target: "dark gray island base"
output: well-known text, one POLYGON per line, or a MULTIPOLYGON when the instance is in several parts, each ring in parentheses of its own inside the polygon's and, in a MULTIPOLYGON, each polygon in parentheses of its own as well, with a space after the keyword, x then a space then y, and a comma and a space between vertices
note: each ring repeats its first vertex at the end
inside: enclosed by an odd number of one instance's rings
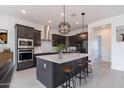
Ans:
MULTIPOLYGON (((77 54, 79 55, 75 54, 65 55, 63 56, 67 56, 62 58, 64 59, 58 59, 58 55, 56 53, 55 55, 39 56, 37 56, 36 67, 36 71, 37 79, 43 84, 47 87, 50 88, 55 88, 59 86, 65 82, 64 78, 63 77, 64 73, 63 72, 63 67, 66 66, 72 66, 73 68, 77 68, 77 64, 79 63, 86 62, 87 58, 88 60, 88 55, 86 54, 77 54)), ((75 74, 79 73, 75 71, 75 74)))

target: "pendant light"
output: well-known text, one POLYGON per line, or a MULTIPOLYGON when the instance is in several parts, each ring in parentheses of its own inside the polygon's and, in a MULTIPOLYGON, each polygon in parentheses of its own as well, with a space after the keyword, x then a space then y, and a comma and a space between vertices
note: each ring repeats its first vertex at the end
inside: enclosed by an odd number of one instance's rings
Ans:
POLYGON ((58 29, 60 34, 67 34, 71 31, 71 27, 68 22, 65 21, 65 4, 63 7, 63 14, 64 12, 63 18, 63 22, 62 22, 58 25, 58 29))
POLYGON ((85 13, 81 13, 82 17, 82 25, 83 33, 81 34, 81 38, 84 39, 86 39, 87 36, 84 31, 84 24, 85 26, 84 21, 84 17, 85 13))

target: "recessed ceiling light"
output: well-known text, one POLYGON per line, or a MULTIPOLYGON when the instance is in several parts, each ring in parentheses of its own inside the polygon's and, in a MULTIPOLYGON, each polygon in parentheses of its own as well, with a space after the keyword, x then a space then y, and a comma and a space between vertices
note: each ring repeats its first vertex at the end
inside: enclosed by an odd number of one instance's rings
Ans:
POLYGON ((47 21, 50 23, 51 23, 51 20, 47 21))
POLYGON ((72 15, 71 13, 71 17, 73 17, 77 16, 77 15, 73 13, 72 15))
POLYGON ((26 11, 24 10, 20 11, 24 14, 26 14, 26 11))
POLYGON ((102 26, 102 28, 105 28, 105 26, 102 26))
POLYGON ((77 20, 76 24, 78 25, 79 23, 77 20))
POLYGON ((61 16, 64 16, 64 13, 61 13, 61 16))

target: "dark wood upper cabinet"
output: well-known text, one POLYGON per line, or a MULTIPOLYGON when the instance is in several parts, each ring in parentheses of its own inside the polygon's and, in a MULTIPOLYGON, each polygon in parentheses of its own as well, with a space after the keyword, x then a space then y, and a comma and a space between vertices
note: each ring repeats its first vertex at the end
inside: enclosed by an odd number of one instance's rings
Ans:
POLYGON ((26 26, 18 24, 15 25, 17 32, 17 37, 19 38, 32 39, 34 38, 34 34, 33 36, 34 32, 34 29, 31 27, 26 26))
POLYGON ((88 41, 88 32, 83 33, 86 34, 86 39, 82 39, 81 36, 82 33, 71 36, 63 36, 55 34, 52 34, 52 40, 53 40, 52 44, 54 47, 61 43, 65 44, 67 46, 75 47, 76 45, 80 45, 80 47, 83 43, 83 41, 88 41))
POLYGON ((75 34, 74 36, 70 36, 69 39, 69 46, 75 46, 77 40, 77 36, 75 34))
POLYGON ((52 38, 53 42, 52 41, 52 46, 57 46, 57 35, 56 34, 52 34, 52 38))
POLYGON ((25 25, 16 24, 15 26, 17 34, 17 38, 31 39, 35 40, 34 41, 34 46, 41 46, 41 31, 40 30, 36 30, 32 27, 24 26, 25 25))
POLYGON ((81 39, 79 35, 73 35, 75 36, 70 36, 69 39, 69 46, 72 46, 73 47, 80 44, 83 40, 81 39))
POLYGON ((69 37, 69 46, 74 47, 76 47, 76 50, 81 53, 88 53, 88 32, 87 32, 83 33, 84 34, 86 35, 86 37, 85 39, 82 39, 81 34, 82 36, 82 33, 79 34, 72 36, 69 37))
POLYGON ((41 31, 37 30, 34 30, 34 46, 41 46, 41 31))
POLYGON ((52 46, 56 47, 58 44, 65 44, 65 38, 66 40, 65 36, 58 35, 56 34, 52 34, 52 38, 53 42, 52 41, 52 46))
POLYGON ((69 46, 71 46, 82 45, 83 43, 83 41, 88 41, 88 32, 83 33, 86 35, 86 38, 84 39, 81 38, 81 35, 82 33, 72 36, 69 36, 69 46))

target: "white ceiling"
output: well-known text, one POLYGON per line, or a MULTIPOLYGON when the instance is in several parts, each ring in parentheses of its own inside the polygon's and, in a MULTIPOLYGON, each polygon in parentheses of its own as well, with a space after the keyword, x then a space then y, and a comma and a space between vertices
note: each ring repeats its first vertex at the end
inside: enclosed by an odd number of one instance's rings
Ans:
MULTIPOLYGON (((0 12, 1 14, 5 14, 16 17, 23 19, 25 19, 33 22, 36 23, 43 25, 44 24, 48 24, 48 21, 51 20, 52 22, 51 24, 54 29, 57 29, 58 24, 62 21, 63 21, 61 14, 63 11, 63 6, 59 5, 15 5, 0 5, 0 12), (26 14, 22 14, 21 11, 22 10, 26 10, 26 14)), ((82 18, 81 13, 84 12, 86 13, 85 18, 85 25, 87 26, 88 23, 99 20, 109 17, 115 16, 119 15, 124 14, 124 4, 123 6, 119 5, 111 6, 93 5, 69 5, 67 6, 66 7, 66 21, 68 21, 70 23, 72 31, 73 30, 78 29, 82 27, 82 18), (69 15, 73 14, 73 13, 77 15, 78 16, 73 17, 69 15), (81 24, 77 25, 75 24, 77 20, 81 24)))
POLYGON ((95 32, 96 31, 104 29, 110 29, 111 28, 111 24, 106 24, 104 25, 99 26, 95 27, 94 28, 95 32))

